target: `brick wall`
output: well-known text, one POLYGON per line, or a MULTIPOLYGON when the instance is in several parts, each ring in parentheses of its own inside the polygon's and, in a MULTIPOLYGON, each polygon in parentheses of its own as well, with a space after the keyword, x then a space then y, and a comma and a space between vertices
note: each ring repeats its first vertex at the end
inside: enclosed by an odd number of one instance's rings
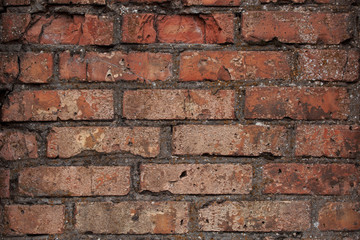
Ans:
POLYGON ((296 239, 360 239, 360 181, 359 168, 360 137, 359 32, 360 2, 352 0, 57 0, 1 0, 0 5, 1 20, 0 69, 0 100, 1 104, 0 155, 1 239, 261 239, 265 240, 296 239))

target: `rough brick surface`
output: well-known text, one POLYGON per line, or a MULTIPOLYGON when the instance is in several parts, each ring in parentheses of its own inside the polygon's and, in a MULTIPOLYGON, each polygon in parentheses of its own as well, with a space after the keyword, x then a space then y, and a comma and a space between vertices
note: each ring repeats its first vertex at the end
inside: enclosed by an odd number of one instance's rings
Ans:
POLYGON ((234 119, 234 109, 233 107, 235 102, 234 91, 220 90, 215 93, 204 90, 138 90, 136 91, 127 91, 124 93, 123 108, 123 116, 129 119, 149 119, 153 120, 162 119, 234 119))
POLYGON ((0 199, 3 198, 9 198, 10 196, 10 171, 9 169, 1 168, 0 169, 0 199))
POLYGON ((50 53, 39 53, 27 52, 20 56, 20 69, 21 73, 19 77, 19 80, 24 83, 46 83, 50 81, 53 75, 53 55, 50 53))
POLYGON ((276 231, 303 231, 310 228, 310 206, 309 202, 301 201, 273 201, 237 202, 227 201, 223 203, 214 203, 204 208, 199 210, 199 224, 202 231, 254 231, 259 232, 263 231, 267 232, 276 231))
POLYGON ((102 5, 106 4, 106 0, 49 0, 50 3, 59 4, 91 4, 102 5))
POLYGON ((243 1, 239 0, 184 0, 184 3, 187 5, 200 5, 217 6, 238 6, 243 1))
POLYGON ((36 136, 34 133, 30 133, 13 130, 6 130, 0 132, 0 158, 6 160, 18 160, 32 158, 38 158, 38 152, 37 154, 38 149, 37 145, 36 136))
POLYGON ((343 195, 348 194, 357 189, 360 178, 359 171, 354 165, 348 164, 304 164, 289 163, 285 164, 268 164, 264 166, 263 175, 263 179, 265 183, 264 193, 295 194, 309 194, 332 195, 343 195))
POLYGON ((68 90, 62 91, 47 90, 43 91, 24 91, 16 93, 12 93, 9 97, 8 103, 2 107, 2 121, 56 121, 57 119, 66 120, 80 120, 103 119, 111 119, 114 117, 113 90, 68 90))
POLYGON ((17 77, 19 73, 19 71, 18 56, 14 54, 10 53, 0 53, 0 84, 4 84, 13 83, 14 81, 17 77))
POLYGON ((22 195, 37 196, 85 196, 108 195, 125 195, 129 192, 130 184, 130 168, 125 166, 114 166, 110 167, 93 166, 89 167, 42 167, 26 168, 19 173, 19 190, 22 195))
POLYGON ((15 40, 17 40, 21 38, 25 32, 26 29, 29 24, 31 19, 31 15, 30 14, 22 13, 2 13, 1 16, 2 36, 1 38, 3 42, 9 42, 15 40))
POLYGON ((189 204, 186 202, 122 202, 120 203, 80 203, 76 204, 76 229, 80 232, 85 232, 90 231, 97 234, 144 234, 148 233, 159 234, 179 234, 188 232, 189 210, 189 204))
POLYGON ((183 81, 218 80, 237 80, 260 79, 289 79, 291 75, 291 58, 290 54, 286 52, 260 51, 209 51, 197 52, 189 51, 181 54, 180 67, 180 79, 183 81))
POLYGON ((232 14, 212 13, 214 14, 198 15, 166 15, 144 14, 128 14, 123 17, 122 34, 122 41, 126 43, 153 43, 157 42, 164 43, 216 43, 220 44, 225 43, 232 43, 234 39, 234 17, 232 14))
POLYGON ((359 211, 360 203, 358 202, 328 202, 320 209, 318 221, 319 221, 319 228, 321 231, 334 230, 340 231, 343 230, 360 230, 360 215, 359 211))
POLYGON ((272 119, 282 119, 287 117, 292 119, 307 120, 330 119, 347 119, 350 110, 349 106, 350 102, 349 94, 345 88, 319 88, 299 87, 295 88, 289 87, 255 87, 246 89, 245 112, 245 118, 272 119))
POLYGON ((7 222, 4 231, 6 235, 12 235, 35 234, 58 234, 64 232, 65 212, 65 207, 61 205, 6 205, 4 212, 5 218, 7 222))
POLYGON ((30 5, 30 2, 32 1, 28 0, 4 0, 4 5, 7 6, 17 6, 26 5, 30 5))
POLYGON ((48 136, 47 151, 47 156, 51 158, 59 157, 62 158, 69 158, 87 150, 90 150, 101 153, 128 152, 145 157, 156 157, 159 153, 159 140, 160 129, 153 127, 83 127, 54 127, 48 136))
POLYGON ((359 150, 360 146, 360 130, 359 126, 349 126, 339 125, 335 126, 329 125, 299 125, 296 130, 296 141, 295 152, 296 156, 312 156, 319 157, 323 156, 332 157, 341 157, 348 158, 355 157, 359 150))
POLYGON ((274 11, 249 11, 242 14, 241 34, 245 41, 255 42, 270 41, 276 38, 278 41, 286 43, 306 43, 315 44, 319 42, 322 42, 326 44, 338 44, 352 37, 353 23, 352 16, 347 13, 324 13, 320 12, 316 13, 312 12, 296 12, 274 11))
POLYGON ((248 165, 222 164, 169 164, 146 164, 140 166, 141 175, 140 178, 140 185, 141 191, 148 191, 155 192, 168 191, 174 194, 249 194, 252 188, 252 167, 248 165))
POLYGON ((261 126, 251 125, 247 126, 241 125, 210 125, 206 126, 198 125, 183 125, 174 127, 173 134, 173 154, 178 155, 205 155, 203 154, 216 155, 251 156, 258 156, 262 153, 269 153, 276 156, 281 156, 285 150, 285 146, 287 141, 287 131, 285 127, 277 126, 261 126))
POLYGON ((305 50, 300 50, 298 54, 299 54, 299 68, 300 80, 312 80, 335 81, 345 81, 349 82, 358 80, 359 75, 359 52, 356 50, 323 50, 307 49, 305 50))
POLYGON ((76 15, 72 16, 60 15, 55 17, 53 16, 48 17, 42 16, 36 16, 36 23, 29 28, 25 35, 25 40, 30 43, 51 44, 68 44, 91 45, 111 45, 113 42, 113 31, 114 25, 112 17, 106 16, 85 15, 85 16, 76 15))

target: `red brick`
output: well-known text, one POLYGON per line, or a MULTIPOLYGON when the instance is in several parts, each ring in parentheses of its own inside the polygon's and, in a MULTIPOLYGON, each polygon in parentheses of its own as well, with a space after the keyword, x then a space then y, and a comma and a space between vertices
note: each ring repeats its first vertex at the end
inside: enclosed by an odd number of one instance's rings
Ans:
POLYGON ((49 0, 49 3, 60 4, 93 4, 104 5, 106 4, 106 0, 49 0))
POLYGON ((285 150, 287 142, 287 132, 286 128, 281 126, 233 125, 180 125, 173 128, 173 154, 178 155, 202 155, 206 154, 213 155, 251 156, 258 156, 263 153, 270 153, 276 156, 282 156, 285 150))
MULTIPOLYGON (((270 2, 275 3, 280 2, 283 0, 260 0, 261 3, 272 3, 270 2)), ((303 3, 307 0, 288 0, 295 3, 303 3)))
POLYGON ((4 5, 7 6, 11 6, 26 5, 30 5, 30 0, 4 0, 4 5))
POLYGON ((108 167, 104 166, 76 167, 69 166, 71 167, 46 167, 26 168, 19 173, 19 190, 21 194, 32 196, 85 196, 108 195, 113 195, 115 196, 128 194, 130 187, 130 167, 126 166, 114 166, 108 167))
POLYGON ((122 41, 128 43, 153 43, 157 42, 164 43, 232 43, 234 36, 234 14, 226 14, 214 13, 216 14, 202 15, 165 15, 143 14, 129 14, 124 16, 122 28, 122 41))
POLYGON ((47 90, 31 91, 13 92, 9 97, 8 104, 5 104, 2 109, 2 121, 56 121, 57 119, 66 120, 81 120, 104 119, 113 119, 114 115, 113 90, 105 90, 47 90))
POLYGON ((76 230, 82 233, 89 232, 89 231, 95 234, 144 234, 148 233, 153 234, 180 234, 188 232, 189 210, 189 203, 185 202, 148 202, 135 201, 129 202, 112 203, 108 202, 86 203, 76 203, 76 222, 75 226, 76 230))
POLYGON ((188 6, 191 5, 200 5, 217 6, 239 6, 241 2, 241 0, 184 0, 184 4, 188 6))
POLYGON ((260 79, 290 79, 291 73, 291 55, 286 52, 264 51, 204 51, 200 52, 196 51, 188 51, 181 54, 180 67, 180 80, 185 81, 218 80, 237 80, 260 79))
POLYGON ((60 15, 55 17, 53 16, 48 17, 42 16, 36 16, 37 21, 27 32, 25 36, 26 41, 30 43, 51 44, 69 44, 92 45, 111 45, 113 42, 113 18, 108 16, 103 16, 87 15, 83 16, 77 15, 72 16, 60 15))
POLYGON ((9 198, 10 196, 10 169, 0 168, 0 199, 3 198, 9 198))
POLYGON ((19 71, 18 56, 12 53, 0 53, 0 84, 4 84, 13 83, 14 81, 17 77, 19 73, 19 71))
POLYGON ((99 53, 91 52, 86 55, 87 67, 87 81, 103 81, 112 82, 120 80, 132 81, 137 80, 146 81, 154 81, 158 80, 163 81, 167 80, 171 78, 172 60, 171 54, 163 53, 139 52, 134 52, 126 53, 118 51, 108 53, 99 53))
POLYGON ((13 130, 6 130, 0 132, 0 158, 7 160, 18 160, 32 158, 38 158, 38 150, 37 146, 36 135, 32 133, 24 133, 19 131, 13 130))
POLYGON ((241 34, 245 41, 255 42, 270 41, 276 38, 281 42, 290 43, 309 43, 314 44, 320 42, 327 44, 338 44, 352 37, 352 16, 348 13, 323 13, 319 12, 315 13, 303 12, 267 11, 251 11, 242 14, 241 34))
POLYGON ((360 211, 359 213, 360 206, 360 202, 328 202, 320 209, 318 221, 319 223, 319 229, 322 231, 334 230, 339 231, 360 230, 360 211))
POLYGON ((227 164, 150 164, 140 165, 141 176, 140 177, 140 187, 141 191, 148 191, 155 192, 168 191, 174 194, 249 194, 252 188, 252 169, 251 165, 227 164))
POLYGON ((156 31, 154 27, 155 15, 153 14, 129 14, 123 16, 122 31, 122 42, 131 43, 154 43, 156 40, 156 31))
POLYGON ((22 37, 26 30, 28 25, 29 25, 31 19, 31 15, 30 14, 22 13, 5 13, 1 14, 2 36, 2 42, 8 42, 20 39, 22 37))
POLYGON ((65 215, 65 207, 62 205, 6 205, 4 213, 7 224, 6 223, 4 231, 6 235, 12 235, 35 234, 58 234, 63 233, 64 229, 65 215))
POLYGON ((288 164, 268 164, 264 166, 263 175, 263 179, 265 183, 264 193, 278 194, 308 194, 331 195, 346 195, 357 189, 357 185, 360 180, 359 170, 353 164, 300 164, 290 163, 288 164))
POLYGON ((282 231, 304 231, 310 228, 310 203, 303 201, 260 201, 246 202, 244 201, 236 202, 227 201, 223 203, 214 203, 199 210, 199 223, 201 231, 214 231, 218 232, 241 231, 271 232, 282 231))
POLYGON ((123 117, 130 119, 148 119, 152 120, 165 119, 232 119, 235 117, 234 112, 234 108, 235 100, 234 91, 230 90, 220 90, 213 94, 210 90, 182 90, 145 90, 125 91, 123 103, 123 117))
POLYGON ((45 83, 49 82, 53 75, 53 55, 50 53, 39 53, 27 52, 20 56, 20 66, 21 72, 19 80, 24 83, 45 83))
POLYGON ((324 50, 308 49, 298 50, 299 68, 299 80, 312 80, 335 81, 345 81, 349 82, 358 80, 359 74, 359 52, 356 50, 324 50))
POLYGON ((332 157, 338 157, 351 158, 355 157, 360 148, 360 130, 359 126, 333 125, 299 125, 296 130, 296 148, 295 152, 296 156, 310 156, 319 157, 323 156, 332 157))
POLYGON ((156 157, 159 153, 160 147, 159 145, 160 129, 153 127, 71 127, 53 127, 48 137, 47 152, 47 156, 51 158, 69 158, 78 154, 84 151, 89 150, 101 153, 128 152, 145 157, 156 157))
POLYGON ((63 79, 67 79, 76 78, 82 81, 86 81, 86 64, 85 59, 84 59, 78 54, 70 54, 69 50, 64 52, 60 53, 59 58, 59 68, 60 78, 63 79))
POLYGON ((322 88, 296 87, 254 87, 246 89, 245 110, 245 118, 256 119, 282 119, 288 117, 292 119, 303 120, 334 119, 347 119, 350 112, 349 106, 350 100, 346 88, 322 88))
POLYGON ((127 3, 131 2, 132 3, 158 3, 168 2, 171 0, 112 0, 116 2, 127 3))

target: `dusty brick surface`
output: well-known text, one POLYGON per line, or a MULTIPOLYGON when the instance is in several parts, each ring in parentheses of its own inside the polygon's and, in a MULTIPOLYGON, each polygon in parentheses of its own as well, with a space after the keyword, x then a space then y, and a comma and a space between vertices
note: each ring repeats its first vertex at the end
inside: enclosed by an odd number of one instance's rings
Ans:
POLYGON ((352 126, 338 125, 334 126, 330 125, 299 125, 296 130, 296 137, 295 156, 310 156, 319 157, 323 156, 332 157, 340 157, 351 158, 355 157, 359 150, 360 144, 360 130, 359 126, 352 126))
POLYGON ((343 195, 350 194, 357 189, 360 178, 359 171, 354 164, 307 164, 287 163, 285 164, 268 164, 264 166, 263 175, 263 181, 265 182, 264 193, 269 194, 269 193, 286 194, 308 194, 331 195, 343 195))
POLYGON ((53 75, 53 55, 50 53, 39 53, 27 52, 20 56, 20 68, 21 72, 19 78, 20 81, 24 83, 46 83, 50 81, 53 75))
POLYGON ((35 196, 87 196, 108 195, 112 195, 116 196, 125 195, 130 191, 130 167, 124 166, 118 166, 104 167, 100 166, 82 167, 71 167, 40 167, 26 168, 19 173, 19 191, 22 195, 35 196))
POLYGON ((5 235, 12 235, 35 234, 59 234, 64 231, 65 215, 65 207, 62 205, 6 205, 4 209, 4 215, 7 222, 5 226, 4 231, 5 235))
POLYGON ((7 122, 12 121, 56 121, 57 119, 66 120, 81 120, 104 119, 112 119, 114 116, 113 90, 67 90, 63 91, 49 90, 43 91, 25 91, 13 93, 9 96, 9 100, 7 104, 2 107, 2 120, 7 122))
POLYGON ((352 37, 353 22, 351 15, 347 13, 324 13, 296 12, 274 11, 249 11, 244 13, 243 12, 241 25, 242 29, 241 35, 245 41, 253 42, 270 41, 276 38, 278 41, 286 43, 304 43, 315 44, 321 41, 326 44, 338 44, 352 37))
POLYGON ((1 14, 2 37, 1 38, 2 42, 8 42, 16 40, 18 40, 22 37, 25 32, 27 27, 29 24, 31 19, 31 15, 30 14, 22 13, 5 13, 1 14))
POLYGON ((181 54, 180 67, 180 80, 185 81, 218 80, 236 80, 259 79, 289 79, 291 75, 291 58, 290 54, 286 52, 260 51, 204 51, 200 52, 196 51, 188 51, 181 54))
POLYGON ((184 0, 184 3, 187 5, 201 5, 218 6, 238 6, 243 1, 239 0, 184 0))
POLYGON ((144 234, 148 233, 159 234, 179 234, 188 232, 189 210, 190 205, 186 202, 139 202, 104 203, 80 203, 76 204, 76 229, 80 232, 85 232, 90 231, 99 234, 144 234))
POLYGON ((155 127, 85 127, 53 127, 47 138, 47 156, 51 158, 59 157, 62 158, 68 158, 80 154, 81 152, 89 150, 101 153, 130 152, 135 155, 139 155, 145 157, 156 157, 159 153, 159 140, 160 129, 155 127))
POLYGON ((0 53, 0 84, 6 84, 13 83, 17 77, 19 73, 19 71, 18 56, 12 53, 0 53))
POLYGON ((350 112, 349 103, 350 105, 350 97, 345 88, 319 88, 299 87, 295 88, 289 87, 255 87, 246 89, 245 112, 245 118, 254 119, 282 119, 287 117, 292 119, 307 120, 330 119, 347 119, 350 112))
POLYGON ((199 125, 182 125, 174 127, 173 134, 173 154, 178 155, 202 155, 206 154, 211 155, 249 156, 258 156, 262 153, 269 153, 276 156, 281 156, 285 150, 286 146, 287 132, 286 128, 279 126, 261 126, 251 125, 247 126, 239 125, 209 125, 205 126, 199 125))
POLYGON ((145 90, 127 91, 124 93, 123 108, 123 116, 129 119, 149 119, 153 120, 162 119, 232 119, 235 117, 233 108, 235 101, 234 91, 220 90, 213 94, 212 91, 200 90, 145 90))
POLYGON ((303 231, 310 228, 310 203, 305 201, 263 201, 247 202, 243 201, 237 202, 227 201, 223 203, 214 203, 204 208, 199 210, 199 223, 201 231, 214 231, 218 232, 239 231, 254 231, 259 232, 263 231, 267 232, 278 231, 303 231))
POLYGON ((252 167, 248 165, 222 164, 151 164, 140 165, 141 176, 140 177, 140 187, 142 191, 148 191, 155 192, 168 191, 174 194, 249 194, 252 188, 252 167))
POLYGON ((5 130, 0 132, 0 158, 6 160, 17 160, 33 158, 38 158, 38 146, 35 134, 30 132, 23 132, 15 130, 5 130))
POLYGON ((318 219, 319 223, 319 229, 322 231, 335 230, 339 231, 344 230, 360 230, 360 223, 359 202, 327 202, 320 210, 318 219))

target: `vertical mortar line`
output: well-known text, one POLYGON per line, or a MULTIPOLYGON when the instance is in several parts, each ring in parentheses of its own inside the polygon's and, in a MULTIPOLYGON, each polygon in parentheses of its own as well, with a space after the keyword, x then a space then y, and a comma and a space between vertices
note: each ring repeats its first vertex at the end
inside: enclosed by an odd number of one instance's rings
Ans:
POLYGON ((113 45, 116 46, 120 44, 121 44, 122 40, 122 31, 121 31, 123 20, 122 22, 122 17, 118 13, 114 13, 114 31, 113 35, 114 39, 113 45))
POLYGON ((239 9, 240 12, 233 12, 234 14, 234 44, 235 46, 239 46, 241 43, 241 25, 242 13, 243 9, 239 9))
POLYGON ((157 158, 166 158, 170 159, 172 156, 172 133, 171 126, 163 126, 161 127, 160 128, 160 152, 157 158))
POLYGON ((69 233, 75 231, 75 222, 76 224, 75 212, 76 210, 75 203, 72 199, 68 201, 66 201, 63 203, 65 206, 65 219, 64 226, 65 224, 64 230, 64 234, 69 233))
POLYGON ((52 52, 50 53, 53 53, 53 81, 51 82, 55 83, 54 82, 56 83, 60 81, 60 77, 59 70, 60 66, 59 65, 59 52, 58 51, 52 52))
POLYGON ((246 88, 249 88, 249 86, 244 87, 240 86, 239 87, 235 86, 234 89, 235 87, 235 115, 236 119, 239 123, 244 124, 246 123, 246 120, 244 114, 245 106, 246 88))
POLYGON ((175 49, 171 52, 172 54, 172 60, 173 62, 171 72, 172 76, 170 82, 175 84, 176 87, 176 83, 180 82, 180 62, 181 56, 180 58, 181 52, 180 50, 175 50, 175 49))
POLYGON ((123 121, 123 112, 122 114, 123 108, 123 104, 124 90, 118 85, 120 84, 115 84, 114 89, 113 87, 114 95, 114 123, 117 124, 121 124, 123 121))

